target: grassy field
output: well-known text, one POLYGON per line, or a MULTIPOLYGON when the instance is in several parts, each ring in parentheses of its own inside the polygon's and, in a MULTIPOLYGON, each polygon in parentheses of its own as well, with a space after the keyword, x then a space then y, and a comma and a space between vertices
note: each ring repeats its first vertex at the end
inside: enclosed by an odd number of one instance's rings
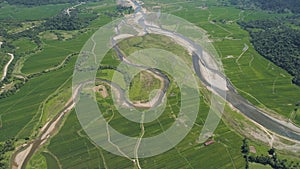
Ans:
POLYGON ((142 49, 154 48, 167 50, 180 57, 187 63, 192 63, 191 58, 191 57, 188 53, 183 47, 179 45, 169 38, 165 36, 159 35, 151 34, 144 36, 140 37, 136 37, 124 40, 119 44, 120 47, 127 56, 131 55, 133 53, 142 49), (157 38, 158 39, 160 40, 158 42, 157 38))
POLYGON ((60 167, 58 162, 53 155, 47 152, 44 152, 42 153, 45 158, 46 158, 47 164, 47 168, 50 169, 59 169, 60 167))
POLYGON ((20 39, 19 39, 15 41, 13 41, 12 45, 16 47, 16 53, 17 55, 24 54, 28 52, 33 51, 37 48, 37 45, 32 41, 26 38, 22 38, 20 39))
POLYGON ((250 164, 249 168, 252 169, 272 169, 272 167, 263 165, 262 164, 250 163, 250 164))
POLYGON ((46 5, 34 7, 29 7, 19 6, 9 5, 5 3, 1 3, 0 20, 12 20, 10 19, 21 21, 35 20, 44 19, 48 18, 55 15, 61 11, 62 10, 72 5, 68 4, 64 4, 50 5, 46 5))
MULTIPOLYGON (((39 168, 42 169, 42 168, 46 169, 48 164, 48 162, 46 160, 45 156, 39 153, 38 153, 34 155, 29 162, 26 167, 26 169, 35 169, 39 168)), ((55 169, 59 169, 57 168, 52 168, 55 169)))
POLYGON ((104 79, 104 80, 113 81, 114 78, 115 81, 113 82, 117 84, 123 89, 127 88, 125 87, 127 86, 125 81, 124 78, 123 74, 117 71, 110 69, 105 69, 98 71, 97 76, 97 78, 104 79))
POLYGON ((81 48, 84 44, 87 39, 91 36, 91 32, 87 33, 84 33, 76 37, 75 39, 67 41, 49 40, 44 40, 43 50, 37 53, 32 55, 26 60, 22 69, 22 72, 26 74, 36 73, 54 67, 58 65, 70 54, 74 53, 79 52, 81 48))
POLYGON ((300 110, 298 107, 298 109, 295 113, 294 120, 295 118, 296 125, 297 123, 300 127, 300 110))
POLYGON ((72 95, 71 82, 71 77, 63 84, 44 101, 41 106, 39 110, 42 112, 41 119, 41 124, 44 124, 51 119, 53 119, 58 113, 62 111, 65 106, 66 103, 68 102, 72 95))
POLYGON ((40 104, 62 84, 72 75, 73 71, 73 64, 76 62, 74 57, 67 66, 63 69, 48 73, 39 77, 32 79, 28 82, 14 95, 10 97, 0 100, 0 114, 2 118, 2 127, 0 131, 0 140, 2 141, 8 138, 17 137, 22 137, 30 135, 33 129, 33 127, 37 122, 40 115, 38 111, 40 104), (37 121, 33 121, 34 117, 36 117, 37 121))
POLYGON ((161 83, 160 80, 156 78, 151 74, 145 71, 143 71, 134 76, 134 77, 131 82, 131 86, 129 89, 129 98, 131 101, 135 101, 148 102, 150 98, 151 101, 150 95, 153 90, 162 88, 161 87, 161 83))

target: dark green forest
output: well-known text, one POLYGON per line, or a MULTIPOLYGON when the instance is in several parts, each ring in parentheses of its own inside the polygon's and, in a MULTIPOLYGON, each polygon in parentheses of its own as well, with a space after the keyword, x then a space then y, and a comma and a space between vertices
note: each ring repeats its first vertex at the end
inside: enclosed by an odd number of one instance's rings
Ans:
POLYGON ((70 17, 68 14, 64 13, 59 14, 51 18, 47 19, 45 23, 43 23, 44 29, 53 30, 78 30, 83 28, 89 25, 90 22, 98 17, 97 14, 93 13, 91 13, 88 15, 81 15, 80 11, 75 10, 71 13, 70 17))

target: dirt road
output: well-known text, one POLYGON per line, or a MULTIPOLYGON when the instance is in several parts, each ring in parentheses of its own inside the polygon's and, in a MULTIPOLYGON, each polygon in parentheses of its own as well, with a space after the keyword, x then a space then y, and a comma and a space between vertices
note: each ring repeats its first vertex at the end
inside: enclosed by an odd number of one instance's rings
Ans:
POLYGON ((14 59, 14 55, 10 53, 7 54, 11 57, 8 63, 4 66, 2 78, 1 77, 0 82, 4 80, 6 78, 9 65, 11 64, 14 59))

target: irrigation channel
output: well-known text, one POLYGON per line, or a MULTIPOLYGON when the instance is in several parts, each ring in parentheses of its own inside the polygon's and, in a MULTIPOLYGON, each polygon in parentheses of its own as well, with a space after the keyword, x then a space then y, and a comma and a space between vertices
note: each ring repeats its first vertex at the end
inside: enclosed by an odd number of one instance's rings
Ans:
MULTIPOLYGON (((138 2, 134 0, 126 0, 134 6, 135 11, 134 16, 143 16, 135 18, 140 25, 143 25, 144 29, 147 33, 158 34, 168 36, 187 49, 192 49, 192 56, 193 68, 201 82, 214 93, 218 95, 250 119, 254 121, 269 130, 283 137, 300 142, 300 128, 297 127, 289 123, 274 118, 267 114, 263 111, 256 107, 240 95, 235 89, 227 77, 223 74, 215 69, 214 69, 210 59, 209 62, 200 52, 195 49, 199 49, 199 45, 195 43, 185 36, 154 26, 145 22, 145 15, 146 10, 141 6, 141 1, 138 2), (207 77, 207 72, 203 71, 203 67, 215 76, 222 80, 228 82, 223 86, 215 86, 207 77)), ((59 113, 53 120, 49 122, 42 128, 40 136, 34 140, 23 146, 12 156, 12 169, 22 169, 26 167, 26 165, 35 152, 53 135, 55 130, 59 128, 65 115, 74 108, 73 98, 75 98, 84 83, 90 83, 90 80, 81 84, 76 90, 72 97, 65 106, 64 110, 59 113)), ((168 88, 170 82, 167 76, 158 70, 156 69, 145 67, 129 62, 120 50, 115 41, 113 41, 114 46, 113 47, 117 53, 118 57, 128 65, 147 70, 151 72, 157 76, 161 77, 163 84, 162 91, 155 100, 155 104, 159 104, 165 94, 165 92, 168 88)), ((134 106, 124 95, 124 93, 118 85, 107 81, 99 80, 106 83, 110 83, 110 85, 118 91, 122 101, 130 106, 134 106)))

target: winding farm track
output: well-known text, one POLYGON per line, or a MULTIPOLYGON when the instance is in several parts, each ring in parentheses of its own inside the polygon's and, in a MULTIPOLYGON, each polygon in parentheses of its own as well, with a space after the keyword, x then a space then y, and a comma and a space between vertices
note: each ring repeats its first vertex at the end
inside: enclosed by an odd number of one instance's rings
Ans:
POLYGON ((2 81, 6 78, 9 65, 11 64, 14 59, 14 55, 10 53, 7 54, 11 57, 8 63, 4 66, 3 70, 3 74, 1 80, 0 78, 0 83, 2 81))

